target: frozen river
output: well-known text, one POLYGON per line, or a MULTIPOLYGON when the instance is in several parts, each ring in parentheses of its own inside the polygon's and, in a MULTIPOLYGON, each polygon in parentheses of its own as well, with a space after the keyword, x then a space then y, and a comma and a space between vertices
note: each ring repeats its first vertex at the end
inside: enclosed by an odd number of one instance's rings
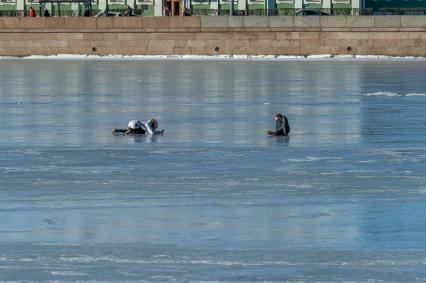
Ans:
POLYGON ((371 281, 426 282, 426 62, 413 60, 346 61, 342 60, 256 61, 87 61, 0 60, 0 274, 0 281, 160 281, 284 281, 295 282, 371 281), (111 128, 125 128, 129 119, 146 119, 156 117, 166 135, 155 137, 111 135, 111 128), (292 131, 289 137, 266 137, 264 131, 273 127, 272 114, 282 111, 289 119, 292 131))

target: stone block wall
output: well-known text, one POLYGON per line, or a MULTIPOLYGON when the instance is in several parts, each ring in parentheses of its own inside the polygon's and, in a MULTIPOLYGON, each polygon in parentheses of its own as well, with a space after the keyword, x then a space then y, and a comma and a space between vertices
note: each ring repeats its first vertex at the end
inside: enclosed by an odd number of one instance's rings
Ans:
POLYGON ((97 18, 68 17, 36 18, 0 17, 0 56, 55 55, 59 54, 128 55, 302 55, 333 54, 411 56, 426 56, 426 16, 384 16, 286 17, 237 17, 221 16, 219 17, 119 17, 97 18))

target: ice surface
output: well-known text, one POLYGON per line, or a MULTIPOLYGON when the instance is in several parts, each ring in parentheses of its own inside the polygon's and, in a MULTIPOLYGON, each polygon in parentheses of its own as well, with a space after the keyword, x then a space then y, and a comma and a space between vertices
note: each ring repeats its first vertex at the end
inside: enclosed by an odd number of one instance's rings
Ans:
POLYGON ((0 280, 22 282, 59 281, 72 282, 259 281, 320 282, 363 281, 412 282, 425 280, 426 220, 426 139, 424 63, 414 60, 366 61, 342 62, 338 60, 237 61, 157 60, 73 60, 0 60, 0 67, 0 163, 0 280), (111 135, 111 129, 125 127, 129 119, 146 119, 154 116, 167 134, 155 137, 111 135), (265 131, 273 127, 272 114, 283 112, 290 119, 291 133, 289 137, 266 137, 265 131))

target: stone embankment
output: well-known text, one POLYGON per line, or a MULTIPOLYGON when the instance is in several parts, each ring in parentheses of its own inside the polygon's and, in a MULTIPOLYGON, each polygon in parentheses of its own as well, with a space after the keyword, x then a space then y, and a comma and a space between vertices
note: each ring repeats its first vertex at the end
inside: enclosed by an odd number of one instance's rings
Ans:
POLYGON ((59 54, 124 55, 306 55, 331 54, 409 56, 426 56, 426 16, 329 16, 283 17, 279 16, 267 17, 231 17, 122 17, 92 18, 64 17, 42 18, 6 17, 0 18, 0 56, 55 55, 59 54))

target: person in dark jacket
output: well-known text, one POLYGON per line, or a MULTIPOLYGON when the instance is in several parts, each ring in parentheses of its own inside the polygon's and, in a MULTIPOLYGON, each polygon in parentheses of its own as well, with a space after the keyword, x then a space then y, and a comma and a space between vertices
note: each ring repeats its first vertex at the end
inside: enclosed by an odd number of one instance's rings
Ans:
POLYGON ((128 5, 127 4, 127 8, 124 14, 124 16, 134 16, 133 11, 133 9, 128 5))
POLYGON ((91 15, 91 10, 88 8, 87 7, 84 11, 84 12, 83 16, 86 17, 90 17, 91 15))
POLYGON ((289 123, 287 117, 283 115, 280 113, 276 113, 273 117, 275 121, 275 131, 267 131, 268 136, 269 135, 276 136, 287 136, 290 132, 290 128, 289 123))
POLYGON ((50 13, 48 9, 46 7, 43 14, 44 17, 50 17, 50 13))
POLYGON ((185 8, 184 11, 183 15, 186 16, 191 16, 191 10, 189 8, 185 8))

